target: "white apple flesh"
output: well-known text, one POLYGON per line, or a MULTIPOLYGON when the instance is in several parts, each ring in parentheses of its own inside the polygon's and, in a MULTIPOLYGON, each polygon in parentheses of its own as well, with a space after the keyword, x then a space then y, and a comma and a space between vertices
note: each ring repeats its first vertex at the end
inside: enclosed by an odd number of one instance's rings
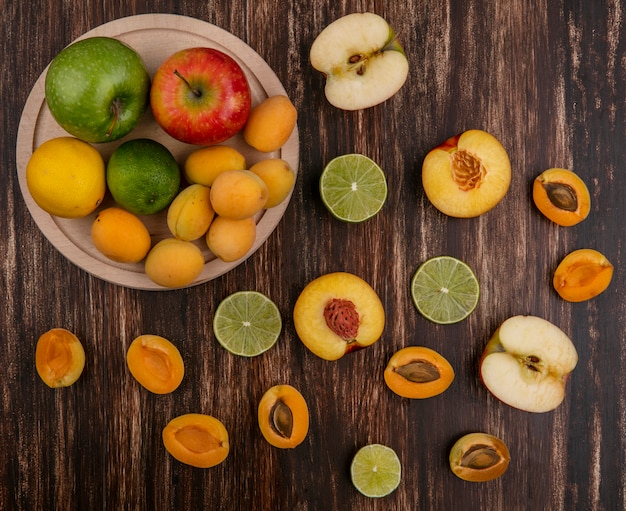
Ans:
POLYGON ((506 404, 525 411, 538 413, 550 411, 558 407, 564 400, 566 381, 578 362, 578 356, 574 345, 565 333, 549 321, 533 316, 515 316, 506 320, 495 332, 485 348, 480 364, 480 373, 483 383, 494 396, 506 404))
POLYGON ((346 110, 356 110, 368 108, 383 102, 398 92, 407 79, 409 67, 406 56, 393 30, 385 19, 373 13, 365 12, 347 15, 334 21, 319 34, 311 46, 310 59, 312 66, 326 77, 325 94, 328 101, 335 107, 346 110))

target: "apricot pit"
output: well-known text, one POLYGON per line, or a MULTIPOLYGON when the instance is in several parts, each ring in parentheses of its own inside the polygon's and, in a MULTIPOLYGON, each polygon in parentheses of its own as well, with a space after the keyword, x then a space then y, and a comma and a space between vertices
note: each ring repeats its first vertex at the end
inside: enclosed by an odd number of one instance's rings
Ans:
POLYGON ((572 171, 560 168, 550 168, 541 173, 533 182, 533 200, 538 209, 550 220, 561 226, 573 226, 583 221, 589 215, 591 202, 588 189, 583 180, 572 171))
POLYGON ((174 344, 161 336, 146 334, 138 337, 131 343, 127 352, 127 365, 132 375, 144 388, 156 394, 165 394, 173 392, 181 384, 184 374, 184 364, 181 354, 174 344))
POLYGON ((83 372, 85 361, 85 354, 81 342, 75 334, 64 328, 53 328, 40 336, 37 343, 35 355, 36 370, 43 381, 51 388, 67 387, 76 382, 83 372))
POLYGON ((409 346, 398 351, 391 357, 384 371, 384 379, 388 387, 397 394, 403 397, 418 399, 429 398, 442 393, 450 386, 454 379, 454 370, 448 361, 437 352, 429 348, 421 346, 409 346))
POLYGON ((502 476, 507 470, 510 460, 510 454, 508 448, 498 437, 485 433, 470 433, 458 439, 452 448, 449 455, 449 462, 452 472, 461 479, 472 482, 485 482, 502 476))
POLYGON ((605 291, 608 287, 612 279, 614 267, 602 253, 592 249, 578 249, 566 255, 556 268, 553 279, 553 285, 558 294, 565 300, 571 302, 581 302, 591 299, 605 291))
POLYGON ((309 414, 307 404, 304 398, 297 389, 288 384, 272 386, 263 396, 258 406, 258 420, 260 429, 265 439, 273 446, 284 449, 293 448, 301 444, 307 436, 309 425, 309 414))

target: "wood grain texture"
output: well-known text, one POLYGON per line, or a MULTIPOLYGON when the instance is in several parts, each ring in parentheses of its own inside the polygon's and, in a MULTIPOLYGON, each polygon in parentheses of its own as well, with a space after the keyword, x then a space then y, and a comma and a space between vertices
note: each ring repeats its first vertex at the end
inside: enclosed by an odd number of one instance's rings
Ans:
POLYGON ((123 3, 38 1, 28 3, 0 1, 6 19, 0 26, 3 48, 1 97, 3 135, 0 139, 3 180, 0 225, 0 358, 3 362, 0 438, 0 508, 8 510, 52 509, 67 510, 103 509, 416 510, 607 510, 626 509, 626 308, 623 296, 625 262, 623 148, 626 141, 626 7, 619 1, 586 2, 581 0, 486 2, 475 0, 296 2, 129 0, 123 3), (116 18, 151 12, 182 14, 213 23, 245 41, 269 63, 299 110, 300 170, 292 201, 276 231, 247 262, 213 281, 190 289, 163 293, 123 288, 94 278, 65 259, 40 233, 22 198, 17 177, 15 147, 19 120, 31 87, 56 53, 86 31, 116 18), (478 380, 478 361, 482 348, 499 323, 513 314, 535 314, 558 324, 575 342, 581 359, 568 385, 567 399, 556 411, 538 415, 515 410, 493 399, 478 380), (388 102, 362 112, 342 112, 324 99, 323 80, 308 64, 308 49, 321 29, 340 15, 363 10, 378 12, 390 21, 404 44, 412 70, 406 85, 388 102), (316 358, 298 341, 290 314, 301 288, 318 275, 341 269, 363 276, 380 294, 388 316, 385 331, 378 344, 332 363, 316 358), (513 169, 512 187, 502 203, 485 215, 469 221, 445 217, 430 205, 421 187, 420 171, 423 158, 434 145, 468 128, 483 128, 498 137, 509 152, 513 169), (362 225, 346 225, 333 220, 320 201, 316 186, 324 164, 336 155, 359 151, 378 161, 389 177, 389 200, 379 215, 362 225), (420 317, 410 301, 409 280, 421 261, 438 253, 461 257, 475 269, 481 283, 480 305, 466 321, 455 325, 434 325, 420 317), (273 349, 250 361, 229 355, 213 339, 211 320, 218 302, 232 292, 247 289, 262 291, 276 302, 284 318, 283 334, 273 349), (231 453, 224 463, 206 471, 176 463, 164 450, 160 431, 172 417, 187 412, 210 413, 223 420, 231 436, 231 453), (456 381, 443 395, 419 402, 401 399, 386 388, 381 374, 391 354, 408 344, 422 344, 440 351, 456 369, 456 381), (532 203, 529 189, 536 174, 551 166, 569 167, 586 180, 592 195, 592 211, 586 222, 571 228, 556 227, 540 215, 532 203), (150 395, 135 382, 125 366, 125 350, 137 335, 154 332, 175 342, 186 362, 186 377, 175 393, 165 396, 150 395), (308 401, 312 425, 306 441, 294 450, 281 451, 264 442, 256 422, 256 407, 267 387, 290 382, 308 401), (550 288, 551 274, 564 254, 579 247, 597 248, 616 266, 610 289, 590 302, 569 305, 550 288), (505 440, 513 457, 504 477, 485 484, 465 483, 449 472, 446 455, 457 437, 472 431, 487 431, 505 440), (52 391, 40 381, 34 367, 35 342, 42 332, 58 325, 74 331, 83 341, 88 359, 82 378, 70 388, 52 391), (382 442, 396 449, 404 469, 400 488, 384 500, 368 499, 355 492, 349 478, 349 462, 358 448, 369 442, 382 442))

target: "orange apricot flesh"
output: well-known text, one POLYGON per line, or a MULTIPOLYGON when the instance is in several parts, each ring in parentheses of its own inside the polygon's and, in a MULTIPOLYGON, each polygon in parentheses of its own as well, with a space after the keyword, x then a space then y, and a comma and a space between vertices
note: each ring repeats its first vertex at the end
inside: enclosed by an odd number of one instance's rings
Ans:
POLYGON ((144 388, 156 394, 166 394, 174 391, 181 384, 184 374, 184 362, 178 349, 169 340, 156 335, 146 334, 138 337, 131 343, 127 352, 127 365, 132 375, 144 388))
POLYGON ((216 418, 206 414, 190 413, 175 417, 167 424, 162 433, 163 442, 166 449, 174 458, 183 463, 199 468, 210 468, 223 462, 229 454, 229 442, 228 433, 222 422, 216 418))
POLYGON ((388 387, 397 394, 403 397, 418 399, 429 398, 442 393, 450 386, 454 379, 454 370, 448 361, 437 352, 429 348, 421 346, 409 346, 398 351, 391 357, 384 371, 384 379, 388 387))
POLYGON ((578 249, 566 255, 556 268, 553 279, 553 285, 558 294, 567 301, 574 302, 580 302, 588 300, 600 294, 607 289, 612 279, 614 267, 602 253, 592 249, 578 249))
POLYGON ((572 171, 560 168, 552 168, 544 171, 534 180, 532 193, 534 202, 538 209, 550 220, 561 226, 573 226, 583 221, 589 215, 591 202, 588 189, 583 180, 572 171))
POLYGON ((76 382, 83 372, 85 361, 85 354, 81 342, 75 334, 64 328, 53 328, 40 336, 37 343, 35 357, 36 369, 40 377, 49 387, 54 388, 66 387, 76 382))
POLYGON ((297 389, 289 385, 284 384, 271 387, 263 396, 258 406, 258 420, 260 429, 265 439, 273 446, 284 449, 293 448, 301 444, 307 436, 309 425, 309 414, 307 404, 304 398, 297 389))
POLYGON ((501 476, 506 472, 510 461, 510 454, 506 445, 498 438, 492 435, 484 433, 470 433, 458 439, 452 448, 449 455, 449 462, 452 472, 461 479, 472 482, 483 482, 492 480, 501 476))

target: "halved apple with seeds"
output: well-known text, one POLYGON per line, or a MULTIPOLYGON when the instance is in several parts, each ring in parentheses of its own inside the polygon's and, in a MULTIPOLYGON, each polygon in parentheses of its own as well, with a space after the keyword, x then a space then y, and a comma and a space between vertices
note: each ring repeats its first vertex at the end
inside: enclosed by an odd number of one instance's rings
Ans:
POLYGON ((425 193, 433 205, 444 214, 454 217, 465 218, 475 217, 487 212, 498 204, 505 196, 509 188, 511 180, 511 166, 507 152, 497 138, 482 130, 469 130, 447 140, 429 152, 425 158, 422 167, 422 182, 425 193))
POLYGON ((303 290, 295 303, 293 315, 294 323, 298 336, 308 349, 321 358, 328 360, 337 360, 347 353, 372 345, 381 337, 385 323, 385 312, 380 298, 371 286, 358 276, 345 272, 335 272, 320 276, 309 283, 303 290))

